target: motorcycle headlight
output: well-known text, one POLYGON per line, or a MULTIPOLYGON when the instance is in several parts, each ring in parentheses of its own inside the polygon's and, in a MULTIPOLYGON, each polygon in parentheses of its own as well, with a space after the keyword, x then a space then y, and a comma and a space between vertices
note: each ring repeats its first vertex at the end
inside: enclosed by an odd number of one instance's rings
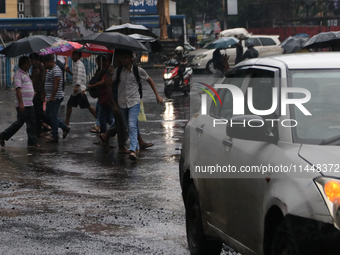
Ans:
POLYGON ((208 55, 206 54, 202 54, 198 55, 194 58, 197 60, 199 60, 204 58, 208 55))
POLYGON ((332 217, 334 222, 334 226, 340 230, 340 179, 336 179, 331 177, 319 177, 315 179, 314 180, 314 181, 320 192, 327 206, 332 217))
POLYGON ((164 79, 170 79, 172 75, 172 73, 166 73, 163 75, 164 79))

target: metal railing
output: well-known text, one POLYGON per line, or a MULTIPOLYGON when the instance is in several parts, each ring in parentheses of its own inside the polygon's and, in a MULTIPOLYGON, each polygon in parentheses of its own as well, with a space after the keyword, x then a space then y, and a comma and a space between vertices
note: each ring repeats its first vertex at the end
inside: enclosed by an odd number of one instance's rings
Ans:
MULTIPOLYGON (((13 77, 15 73, 18 69, 18 63, 19 57, 8 58, 4 57, 0 57, 0 87, 5 87, 9 88, 12 87, 13 81, 13 77)), ((85 66, 87 78, 88 82, 94 74, 96 70, 97 66, 95 61, 96 55, 91 55, 90 57, 84 58, 81 59, 85 66)), ((72 76, 68 74, 67 73, 66 80, 66 84, 72 82, 72 76)), ((72 62, 73 62, 71 58, 68 58, 68 67, 69 65, 72 71, 72 62)))

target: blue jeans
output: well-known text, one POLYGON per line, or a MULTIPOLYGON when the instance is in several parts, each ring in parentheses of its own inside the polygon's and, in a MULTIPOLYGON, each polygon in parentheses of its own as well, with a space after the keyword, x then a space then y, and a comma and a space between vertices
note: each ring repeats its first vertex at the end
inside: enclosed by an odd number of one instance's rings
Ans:
POLYGON ((137 137, 138 135, 138 117, 140 109, 140 103, 137 104, 129 108, 121 108, 120 106, 120 111, 121 113, 126 127, 128 127, 128 132, 130 140, 130 145, 129 150, 134 151, 139 150, 139 145, 137 137))
POLYGON ((46 104, 46 115, 49 120, 49 125, 50 125, 52 129, 52 133, 53 139, 59 139, 58 134, 58 128, 60 128, 64 131, 66 131, 68 127, 65 123, 58 118, 58 113, 60 105, 64 98, 58 98, 60 99, 55 99, 55 101, 48 101, 46 104))

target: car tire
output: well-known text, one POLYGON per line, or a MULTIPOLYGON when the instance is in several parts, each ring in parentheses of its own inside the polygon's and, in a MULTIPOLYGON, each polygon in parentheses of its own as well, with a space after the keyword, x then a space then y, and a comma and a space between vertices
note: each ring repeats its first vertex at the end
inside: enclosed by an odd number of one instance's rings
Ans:
POLYGON ((279 224, 274 233, 273 240, 271 248, 271 253, 269 254, 282 255, 296 255, 298 254, 294 246, 293 242, 293 238, 290 231, 289 230, 286 226, 286 225, 283 219, 279 224))
POLYGON ((199 203, 199 199, 195 188, 193 184, 189 188, 187 193, 185 202, 186 212, 186 227, 188 244, 191 255, 220 255, 222 247, 222 243, 218 241, 215 241, 207 239, 204 233, 203 227, 200 207, 199 203))
POLYGON ((213 65, 213 61, 212 60, 208 61, 208 62, 206 66, 206 70, 210 73, 213 73, 213 69, 214 69, 213 65))

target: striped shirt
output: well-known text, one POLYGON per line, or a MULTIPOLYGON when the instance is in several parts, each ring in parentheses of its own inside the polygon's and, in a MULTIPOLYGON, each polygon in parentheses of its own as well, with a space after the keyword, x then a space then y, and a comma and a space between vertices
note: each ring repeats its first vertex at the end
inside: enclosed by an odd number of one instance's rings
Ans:
POLYGON ((86 89, 86 74, 85 67, 81 60, 76 61, 78 62, 73 62, 72 71, 73 75, 72 76, 72 86, 80 85, 80 89, 81 89, 77 94, 86 89))
MULTIPOLYGON (((20 88, 21 90, 22 100, 25 107, 29 106, 33 106, 33 102, 34 92, 33 84, 28 73, 19 68, 19 70, 15 73, 14 78, 14 87, 16 88, 20 88)), ((20 106, 19 105, 19 102, 17 96, 15 99, 16 107, 20 106)))
POLYGON ((63 84, 63 78, 62 71, 59 66, 55 64, 55 65, 52 69, 48 70, 46 74, 45 89, 46 97, 48 101, 51 97, 53 92, 54 79, 55 77, 59 77, 62 79, 60 79, 57 92, 55 96, 55 99, 63 98, 64 97, 63 84))

